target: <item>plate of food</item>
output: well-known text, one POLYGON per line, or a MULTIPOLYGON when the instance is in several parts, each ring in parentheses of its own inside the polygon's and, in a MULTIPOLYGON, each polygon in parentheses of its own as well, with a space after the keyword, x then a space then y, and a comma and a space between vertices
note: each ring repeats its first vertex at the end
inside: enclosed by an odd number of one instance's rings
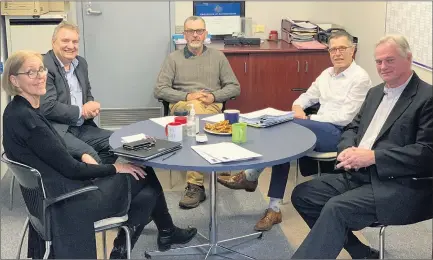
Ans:
POLYGON ((205 123, 204 131, 211 134, 220 135, 231 135, 232 133, 232 126, 230 125, 228 120, 224 120, 216 123, 205 123))

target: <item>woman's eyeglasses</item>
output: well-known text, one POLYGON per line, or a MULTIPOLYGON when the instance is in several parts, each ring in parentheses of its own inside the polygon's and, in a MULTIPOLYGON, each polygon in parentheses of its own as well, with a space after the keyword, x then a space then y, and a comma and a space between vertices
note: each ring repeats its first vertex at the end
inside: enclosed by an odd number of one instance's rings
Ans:
POLYGON ((47 74, 48 70, 46 67, 40 67, 40 69, 38 70, 30 70, 26 72, 20 72, 15 74, 18 75, 27 75, 30 79, 34 79, 40 76, 43 76, 47 74))

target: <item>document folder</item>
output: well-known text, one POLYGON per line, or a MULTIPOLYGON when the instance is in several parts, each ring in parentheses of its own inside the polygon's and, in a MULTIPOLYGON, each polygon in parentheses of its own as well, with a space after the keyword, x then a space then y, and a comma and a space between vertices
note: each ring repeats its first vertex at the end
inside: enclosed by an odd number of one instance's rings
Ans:
POLYGON ((157 157, 177 150, 182 148, 182 143, 174 142, 162 139, 156 139, 153 147, 137 150, 129 150, 122 147, 117 148, 111 151, 115 154, 124 157, 132 158, 142 160, 149 160, 157 157))

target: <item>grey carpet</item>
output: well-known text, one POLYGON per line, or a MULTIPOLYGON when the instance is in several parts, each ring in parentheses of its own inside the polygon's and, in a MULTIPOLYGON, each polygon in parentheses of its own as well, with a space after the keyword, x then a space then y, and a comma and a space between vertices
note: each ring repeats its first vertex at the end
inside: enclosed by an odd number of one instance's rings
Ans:
MULTIPOLYGON (((245 235, 254 232, 253 227, 262 214, 266 204, 260 192, 248 193, 221 189, 218 195, 218 220, 219 240, 245 235)), ((0 189, 1 207, 1 259, 14 259, 19 240, 19 233, 26 217, 25 208, 18 185, 15 186, 15 195, 13 212, 8 209, 9 195, 10 173, 8 172, 2 180, 0 189)), ((251 256, 257 259, 289 259, 294 251, 289 245, 285 236, 279 227, 275 227, 270 231, 265 233, 262 239, 250 238, 241 242, 237 241, 222 244, 232 249, 251 256)), ((194 226, 203 234, 208 236, 209 214, 209 198, 197 208, 189 210, 182 210, 177 205, 182 192, 166 192, 166 198, 175 224, 181 227, 194 226)), ((132 259, 144 259, 144 251, 151 251, 156 249, 156 228, 152 222, 144 230, 132 253, 132 259)), ((153 256, 152 259, 204 259, 206 251, 197 249, 189 249, 184 256, 153 256)), ((218 256, 214 256, 207 259, 244 259, 240 256, 230 253, 222 252, 218 256)), ((206 243, 204 239, 196 237, 188 245, 194 245, 206 243)), ((24 257, 27 245, 25 240, 22 254, 24 257)))

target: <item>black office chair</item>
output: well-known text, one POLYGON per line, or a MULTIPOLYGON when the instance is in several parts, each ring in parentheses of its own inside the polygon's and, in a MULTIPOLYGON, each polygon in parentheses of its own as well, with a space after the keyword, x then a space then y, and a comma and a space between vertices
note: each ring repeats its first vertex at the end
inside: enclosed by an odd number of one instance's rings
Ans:
MULTIPOLYGON (((170 103, 169 102, 162 99, 158 99, 158 102, 161 102, 163 105, 163 116, 168 116, 170 112, 169 105, 170 103)), ((221 104, 223 105, 222 110, 223 112, 225 109, 226 105, 226 101, 225 101, 221 104)), ((236 98, 237 97, 234 97, 230 98, 230 100, 235 100, 236 98)))
MULTIPOLYGON (((46 250, 42 259, 48 259, 52 242, 51 225, 51 212, 48 208, 57 203, 84 193, 97 190, 98 186, 88 186, 59 196, 54 198, 47 198, 43 181, 40 172, 36 169, 21 163, 8 159, 5 153, 3 153, 1 159, 9 168, 19 183, 28 214, 21 233, 21 237, 16 259, 20 259, 22 244, 30 222, 33 227, 45 242, 46 250)), ((130 260, 131 243, 129 230, 125 223, 128 219, 128 215, 125 216, 108 218, 94 222, 95 232, 103 232, 104 236, 106 230, 117 228, 121 228, 126 232, 127 246, 127 256, 130 260)), ((106 259, 106 242, 104 238, 103 244, 104 248, 104 259, 106 259)))
MULTIPOLYGON (((379 259, 386 259, 384 258, 385 248, 385 230, 387 226, 388 225, 384 225, 378 222, 376 222, 371 225, 370 226, 370 227, 375 228, 380 228, 379 233, 379 259)), ((413 180, 420 181, 432 181, 433 179, 433 177, 425 177, 423 178, 412 178, 413 180)), ((431 217, 424 219, 426 220, 431 219, 432 216, 429 216, 431 217)), ((432 254, 432 258, 433 260, 433 256, 432 254)))

